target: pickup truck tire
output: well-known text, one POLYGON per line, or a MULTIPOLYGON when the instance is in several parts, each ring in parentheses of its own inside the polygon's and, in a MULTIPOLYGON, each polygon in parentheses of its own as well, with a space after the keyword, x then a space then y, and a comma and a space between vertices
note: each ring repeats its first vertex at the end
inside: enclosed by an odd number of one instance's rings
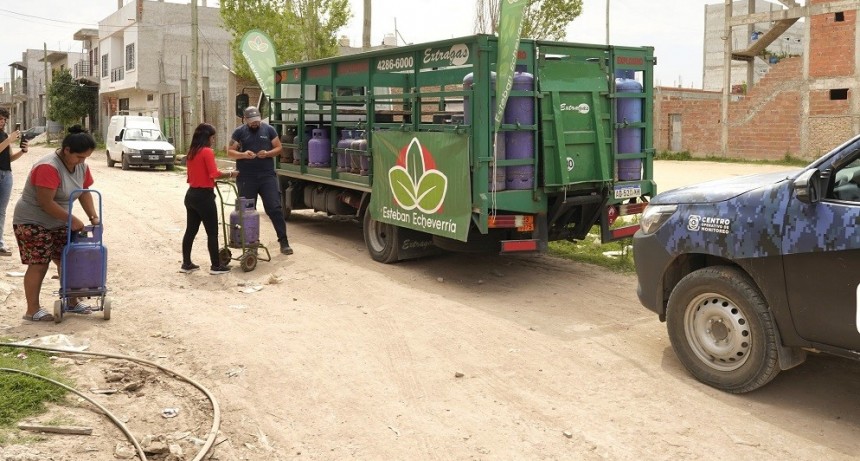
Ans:
POLYGON ((387 223, 382 223, 373 219, 369 210, 364 213, 363 222, 363 234, 366 246, 373 260, 383 263, 392 263, 398 261, 398 255, 401 244, 398 227, 387 223))
POLYGON ((770 382, 779 372, 776 327, 763 297, 749 276, 737 269, 726 266, 715 266, 694 271, 683 278, 673 290, 669 298, 667 313, 667 329, 672 346, 678 358, 691 374, 700 381, 718 389, 733 393, 745 393, 756 389, 770 382))
POLYGON ((117 162, 111 159, 110 154, 109 152, 106 152, 107 166, 111 168, 113 168, 117 162))
POLYGON ((127 156, 124 153, 120 155, 122 155, 121 162, 121 169, 124 170, 129 170, 130 168, 130 164, 127 156))
POLYGON ((167 164, 165 165, 166 171, 173 171, 174 169, 174 164, 167 164))

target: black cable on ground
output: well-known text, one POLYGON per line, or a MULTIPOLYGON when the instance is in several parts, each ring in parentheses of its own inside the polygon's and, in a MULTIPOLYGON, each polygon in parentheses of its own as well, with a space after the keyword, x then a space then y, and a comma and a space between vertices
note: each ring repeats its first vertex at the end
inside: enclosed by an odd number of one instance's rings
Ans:
MULTIPOLYGON (((200 461, 213 446, 220 424, 220 407, 217 401, 210 391, 194 380, 151 361, 124 355, 51 348, 39 346, 25 345, 10 343, 0 343, 1 346, 39 350, 43 351, 104 357, 131 361, 151 366, 188 383, 200 390, 211 401, 213 412, 213 422, 205 443, 192 461, 200 461)), ((142 450, 136 441, 120 422, 111 416, 109 412, 100 405, 76 391, 62 384, 37 375, 26 372, 23 373, 55 383, 71 391, 93 403, 108 415, 115 423, 119 423, 120 427, 139 451, 142 461, 146 460, 142 450)), ((0 369, 8 372, 11 369, 0 369)), ((20 370, 13 370, 20 373, 20 370)))

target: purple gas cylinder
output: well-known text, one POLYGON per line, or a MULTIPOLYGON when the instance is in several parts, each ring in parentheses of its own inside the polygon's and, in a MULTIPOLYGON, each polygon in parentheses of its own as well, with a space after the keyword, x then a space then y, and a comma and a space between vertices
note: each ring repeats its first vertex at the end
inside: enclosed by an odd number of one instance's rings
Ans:
POLYGON ((338 152, 337 157, 337 172, 350 172, 350 154, 345 150, 350 148, 353 141, 353 130, 342 130, 342 136, 337 145, 338 152))
POLYGON ((350 173, 356 174, 360 174, 361 170, 361 159, 362 155, 358 152, 363 152, 367 150, 367 142, 364 131, 354 131, 354 138, 351 145, 351 151, 353 151, 350 156, 350 173))
POLYGON ((312 132, 312 137, 309 142, 308 148, 309 156, 309 166, 314 167, 328 167, 330 164, 330 141, 325 136, 324 130, 320 129, 314 129, 312 132))
POLYGON ((231 213, 229 218, 230 228, 230 246, 237 248, 242 247, 242 238, 244 234, 244 246, 255 245, 259 243, 260 217, 255 207, 255 200, 239 197, 236 204, 236 209, 231 213))
MULTIPOLYGON (((642 128, 634 127, 616 128, 617 150, 619 154, 642 153, 642 128)), ((643 100, 639 98, 616 98, 616 123, 638 123, 642 121, 642 108, 643 100)), ((618 180, 625 181, 640 180, 642 163, 641 159, 617 160, 618 180)), ((643 89, 642 84, 631 78, 615 78, 616 92, 621 93, 641 93, 643 89)))
MULTIPOLYGON (((505 190, 506 186, 506 167, 495 167, 495 177, 493 174, 494 164, 489 165, 488 181, 489 191, 498 191, 505 190)), ((497 161, 506 159, 506 149, 505 136, 504 132, 498 132, 495 137, 496 149, 494 159, 497 161)), ((467 126, 471 124, 471 108, 470 99, 467 94, 464 98, 464 122, 467 126)), ((471 90, 473 85, 474 77, 473 73, 468 73, 463 80, 463 90, 471 90)), ((490 119, 488 123, 492 126, 496 103, 494 95, 491 99, 489 115, 490 119)), ((495 92, 496 73, 491 71, 491 92, 495 92)))
POLYGON ((65 269, 64 275, 65 281, 64 291, 74 290, 103 288, 105 284, 107 248, 101 244, 102 226, 88 226, 84 232, 73 234, 72 241, 64 250, 63 254, 65 269))
MULTIPOLYGON (((534 117, 535 111, 533 98, 529 96, 515 96, 508 99, 504 116, 504 124, 510 124, 535 125, 534 117)), ((511 159, 534 159, 534 131, 530 130, 506 132, 506 158, 511 159)), ((507 189, 519 190, 534 188, 534 165, 529 165, 507 166, 506 177, 507 189)), ((513 79, 512 91, 532 91, 534 87, 534 78, 532 74, 525 72, 515 72, 513 79)))

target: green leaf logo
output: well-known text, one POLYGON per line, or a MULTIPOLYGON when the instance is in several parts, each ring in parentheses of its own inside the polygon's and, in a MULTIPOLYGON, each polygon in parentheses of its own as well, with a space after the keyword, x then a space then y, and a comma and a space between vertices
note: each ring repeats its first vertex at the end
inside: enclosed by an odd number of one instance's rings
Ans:
POLYGON ((435 163, 430 153, 424 149, 417 138, 413 138, 408 147, 401 152, 397 164, 390 169, 388 173, 391 191, 395 200, 399 206, 406 210, 417 209, 428 214, 432 214, 439 210, 444 202, 447 190, 448 178, 441 172, 435 169, 435 163))

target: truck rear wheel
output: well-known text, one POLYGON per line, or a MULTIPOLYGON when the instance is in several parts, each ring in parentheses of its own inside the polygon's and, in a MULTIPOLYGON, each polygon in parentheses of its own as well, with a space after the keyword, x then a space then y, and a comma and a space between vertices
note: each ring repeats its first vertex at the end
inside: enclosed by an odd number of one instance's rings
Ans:
POLYGON ((672 346, 680 361, 695 378, 708 385, 732 393, 745 393, 756 389, 770 382, 779 372, 776 327, 763 297, 749 276, 737 269, 724 266, 716 266, 698 270, 685 276, 673 290, 669 298, 667 313, 667 329, 672 346))
POLYGON ((366 246, 373 260, 384 263, 391 263, 398 261, 398 255, 401 243, 399 233, 399 228, 393 225, 379 222, 373 219, 369 210, 364 212, 363 225, 363 234, 366 246))

